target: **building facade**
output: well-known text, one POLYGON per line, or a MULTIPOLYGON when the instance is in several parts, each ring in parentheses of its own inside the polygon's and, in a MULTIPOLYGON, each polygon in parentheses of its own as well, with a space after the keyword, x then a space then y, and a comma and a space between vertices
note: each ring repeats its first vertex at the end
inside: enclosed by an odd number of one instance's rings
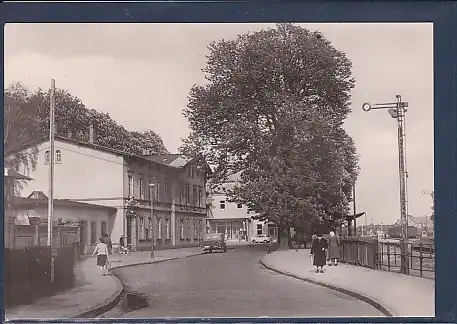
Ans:
MULTIPOLYGON (((207 168, 199 167, 198 158, 191 159, 175 154, 153 156, 145 154, 140 156, 99 146, 91 142, 87 143, 55 135, 54 199, 66 199, 116 208, 117 212, 110 216, 107 230, 113 241, 118 242, 122 234, 133 249, 150 245, 152 237, 157 245, 189 246, 197 244, 205 229, 206 208, 204 197, 207 168)), ((33 144, 38 147, 39 154, 36 169, 32 170, 25 168, 21 169, 32 178, 22 191, 22 195, 26 196, 34 191, 40 191, 49 187, 48 178, 50 156, 49 155, 49 139, 42 139, 33 144)), ((92 134, 91 139, 96 137, 92 134)))
MULTIPOLYGON (((77 202, 69 200, 54 199, 54 225, 71 223, 79 225, 77 242, 79 241, 80 254, 87 254, 92 252, 98 242, 99 238, 108 233, 108 225, 112 216, 117 212, 116 208, 92 204, 77 202)), ((47 241, 48 198, 42 192, 34 192, 26 198, 18 198, 15 202, 16 224, 15 247, 20 248, 33 245, 40 246, 45 246, 47 241), (43 229, 35 239, 27 235, 20 235, 21 231, 21 227, 31 225, 31 218, 36 223, 40 224, 43 229)))
POLYGON ((209 204, 207 222, 207 232, 214 233, 224 233, 227 240, 237 240, 252 241, 252 238, 259 235, 269 235, 272 237, 277 237, 277 227, 274 223, 261 221, 253 219, 254 213, 249 211, 247 207, 241 204, 233 203, 228 201, 227 191, 238 185, 240 176, 239 173, 231 176, 222 184, 213 189, 208 184, 208 197, 209 204))

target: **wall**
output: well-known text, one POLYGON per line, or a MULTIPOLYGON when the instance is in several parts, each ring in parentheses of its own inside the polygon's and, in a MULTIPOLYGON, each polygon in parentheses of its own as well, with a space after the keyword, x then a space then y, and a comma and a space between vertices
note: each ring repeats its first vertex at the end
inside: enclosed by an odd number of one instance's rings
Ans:
MULTIPOLYGON (((137 158, 133 159, 126 159, 124 170, 124 197, 133 196, 139 203, 140 208, 136 209, 137 218, 132 219, 132 229, 140 225, 140 217, 143 217, 143 223, 142 232, 139 228, 138 238, 134 230, 132 240, 134 247, 137 242, 143 247, 151 243, 144 242, 145 234, 148 223, 147 217, 150 215, 150 190, 148 186, 150 182, 156 184, 153 190, 154 210, 154 216, 162 219, 161 225, 162 235, 161 243, 173 244, 173 235, 176 239, 176 244, 180 245, 181 241, 179 237, 180 231, 180 226, 178 218, 184 217, 193 225, 193 218, 196 217, 202 220, 202 234, 205 228, 204 221, 207 212, 196 215, 195 213, 181 211, 179 206, 180 202, 184 202, 181 196, 181 187, 185 188, 185 183, 189 184, 190 207, 193 205, 193 185, 197 185, 197 206, 203 209, 206 205, 205 196, 205 178, 203 172, 199 172, 198 177, 194 170, 194 178, 187 168, 179 169, 154 162, 137 158), (165 230, 165 219, 170 219, 170 241, 165 242, 166 231, 165 230), (202 195, 199 203, 199 198, 198 186, 200 186, 202 195), (132 180, 129 191, 129 176, 132 180), (176 206, 174 213, 172 206, 174 202, 176 206), (142 188, 140 191, 140 179, 142 179, 142 188)), ((158 234, 157 219, 154 222, 154 238, 158 240, 158 234)), ((124 230, 124 235, 127 235, 127 219, 125 219, 124 230)), ((192 236, 190 241, 184 240, 183 244, 189 244, 194 241, 192 236)))
POLYGON ((239 209, 237 203, 231 203, 227 202, 227 198, 225 194, 220 193, 211 194, 213 199, 212 206, 212 215, 215 219, 236 218, 248 218, 251 216, 248 212, 247 207, 243 205, 239 209), (221 209, 221 201, 225 201, 225 209, 221 209))
MULTIPOLYGON (((123 159, 122 157, 66 142, 56 139, 55 144, 55 150, 61 150, 62 162, 55 161, 54 170, 54 198, 59 199, 85 199, 90 198, 94 200, 99 200, 102 198, 106 198, 110 199, 122 196, 122 184, 123 159)), ((47 195, 48 193, 48 176, 49 164, 45 164, 45 151, 49 150, 49 142, 39 145, 39 153, 36 170, 32 171, 23 170, 26 175, 30 176, 33 180, 27 182, 21 196, 28 196, 33 190, 42 191, 47 195)))
MULTIPOLYGON (((55 142, 55 151, 60 150, 62 159, 60 163, 55 160, 54 171, 54 198, 59 199, 71 199, 83 202, 116 207, 118 210, 117 214, 111 216, 108 228, 114 239, 118 240, 120 236, 119 229, 115 226, 122 222, 123 212, 122 208, 123 204, 122 198, 123 192, 123 157, 110 153, 56 139, 55 142)), ((33 179, 26 184, 20 196, 26 197, 33 191, 42 191, 48 196, 49 181, 48 180, 49 164, 45 164, 45 153, 49 148, 49 141, 38 146, 39 152, 36 170, 20 170, 33 179)))

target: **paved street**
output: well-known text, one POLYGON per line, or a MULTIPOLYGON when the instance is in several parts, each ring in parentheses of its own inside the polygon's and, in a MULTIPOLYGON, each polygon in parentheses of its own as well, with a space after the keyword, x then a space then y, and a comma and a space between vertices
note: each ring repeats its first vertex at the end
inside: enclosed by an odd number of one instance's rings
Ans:
POLYGON ((383 316, 380 312, 368 304, 338 292, 277 274, 263 267, 259 262, 265 251, 265 245, 256 246, 240 246, 225 253, 202 255, 163 263, 118 269, 116 272, 124 283, 127 291, 143 294, 147 296, 149 307, 116 316, 124 317, 224 317, 271 316, 275 317, 294 316, 310 317, 383 316))

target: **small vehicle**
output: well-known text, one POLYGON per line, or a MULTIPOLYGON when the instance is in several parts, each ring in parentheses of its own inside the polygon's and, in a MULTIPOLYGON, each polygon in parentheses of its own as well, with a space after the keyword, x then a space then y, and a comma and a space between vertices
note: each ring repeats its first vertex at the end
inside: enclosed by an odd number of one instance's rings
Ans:
POLYGON ((225 242, 225 235, 221 233, 213 233, 209 234, 204 235, 202 247, 204 252, 208 252, 211 253, 214 251, 226 252, 227 250, 227 246, 225 242))
POLYGON ((268 235, 260 234, 262 235, 258 235, 252 238, 252 243, 270 243, 271 241, 270 237, 268 235))

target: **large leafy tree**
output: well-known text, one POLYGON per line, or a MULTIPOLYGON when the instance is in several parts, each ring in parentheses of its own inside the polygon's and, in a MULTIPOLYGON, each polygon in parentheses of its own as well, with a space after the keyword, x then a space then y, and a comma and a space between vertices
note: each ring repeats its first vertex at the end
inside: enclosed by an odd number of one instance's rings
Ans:
MULTIPOLYGON (((150 130, 141 133, 129 131, 117 123, 107 114, 87 109, 80 99, 72 95, 67 90, 57 89, 55 94, 56 102, 55 119, 58 135, 67 136, 71 135, 75 139, 88 142, 89 138, 89 124, 93 123, 96 128, 96 137, 95 144, 135 154, 141 155, 145 149, 152 154, 163 154, 168 153, 162 140, 154 131, 150 130)), ((32 147, 26 150, 17 150, 23 145, 49 134, 49 120, 50 98, 49 91, 38 90, 32 93, 22 85, 18 83, 10 86, 4 92, 4 156, 5 166, 18 170, 19 166, 34 170, 36 166, 38 155, 37 147, 32 147)), ((23 187, 23 183, 18 181, 14 193, 19 194, 23 187)))
POLYGON ((323 35, 289 24, 279 24, 276 28, 240 35, 234 40, 224 40, 210 44, 207 64, 203 71, 206 75, 207 84, 194 86, 190 91, 189 102, 184 112, 190 123, 191 133, 181 148, 183 153, 203 152, 208 162, 217 166, 213 175, 213 183, 220 183, 231 173, 242 171, 241 185, 230 193, 233 201, 242 202, 258 214, 257 218, 274 221, 282 232, 290 226, 328 221, 337 223, 347 211, 351 197, 350 188, 357 175, 357 159, 354 144, 341 126, 350 112, 350 91, 354 84, 351 74, 351 63, 344 53, 335 49, 323 35))

